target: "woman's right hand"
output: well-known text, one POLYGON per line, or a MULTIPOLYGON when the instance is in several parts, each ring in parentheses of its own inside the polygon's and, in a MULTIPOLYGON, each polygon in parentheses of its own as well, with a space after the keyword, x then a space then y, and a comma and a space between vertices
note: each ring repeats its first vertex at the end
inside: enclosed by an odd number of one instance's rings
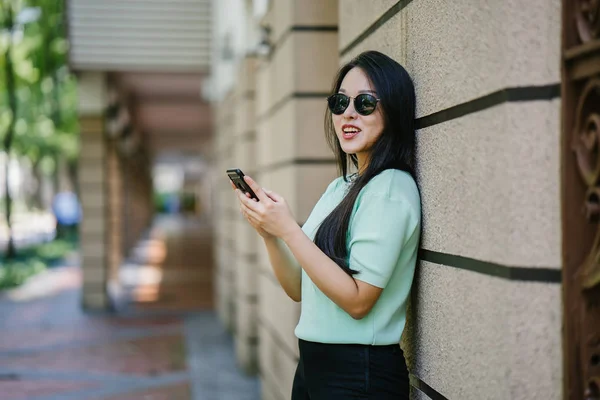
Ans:
MULTIPOLYGON (((243 208, 240 202, 240 210, 242 214, 250 224, 257 232, 262 238, 266 240, 275 238, 275 236, 269 233, 260 227, 257 222, 248 215, 243 212, 243 208)), ((234 184, 234 183, 230 181, 232 187, 235 193, 237 194, 239 190, 234 184)), ((248 193, 244 193, 245 197, 251 198, 251 195, 248 193)), ((265 193, 269 196, 269 191, 263 189, 265 193)))

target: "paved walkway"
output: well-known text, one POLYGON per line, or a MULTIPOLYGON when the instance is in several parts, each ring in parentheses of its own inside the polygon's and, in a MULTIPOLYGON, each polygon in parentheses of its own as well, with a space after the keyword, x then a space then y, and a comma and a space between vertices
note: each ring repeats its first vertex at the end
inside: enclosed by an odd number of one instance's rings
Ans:
MULTIPOLYGON (((176 279, 167 279, 174 287, 164 289, 167 295, 155 297, 156 302, 140 301, 124 308, 119 314, 84 314, 80 308, 81 273, 77 265, 53 269, 37 277, 20 289, 0 295, 0 400, 86 400, 97 399, 120 400, 257 400, 259 396, 259 385, 256 377, 246 377, 236 368, 232 339, 223 329, 212 310, 198 307, 193 295, 184 288, 189 282, 183 283, 176 279), (182 291, 177 298, 175 287, 182 291)), ((177 229, 163 230, 167 249, 177 247, 170 241, 177 229)), ((162 221, 173 228, 178 225, 172 221, 162 221)), ((180 258, 175 251, 171 257, 180 258)))

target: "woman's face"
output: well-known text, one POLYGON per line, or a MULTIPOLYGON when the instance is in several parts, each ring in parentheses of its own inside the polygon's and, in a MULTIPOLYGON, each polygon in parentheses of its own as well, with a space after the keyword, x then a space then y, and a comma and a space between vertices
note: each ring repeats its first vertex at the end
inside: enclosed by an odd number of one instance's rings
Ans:
POLYGON ((377 102, 377 106, 374 112, 368 115, 361 115, 357 113, 354 107, 354 98, 360 94, 365 93, 372 94, 377 98, 379 97, 367 76, 360 68, 356 67, 348 72, 342 81, 339 92, 351 97, 350 104, 343 114, 338 115, 332 114, 332 118, 336 133, 342 149, 347 154, 356 154, 360 169, 364 168, 364 163, 368 160, 368 156, 373 145, 382 134, 384 127, 384 121, 381 109, 381 104, 377 102))

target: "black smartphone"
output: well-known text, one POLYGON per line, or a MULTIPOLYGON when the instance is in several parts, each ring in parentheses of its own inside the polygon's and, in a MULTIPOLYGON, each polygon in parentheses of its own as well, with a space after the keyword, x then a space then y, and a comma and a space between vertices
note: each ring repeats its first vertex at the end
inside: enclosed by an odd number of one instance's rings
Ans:
POLYGON ((256 195, 249 186, 244 180, 244 173, 239 169, 228 169, 227 174, 234 185, 244 193, 249 193, 252 198, 260 201, 256 195))

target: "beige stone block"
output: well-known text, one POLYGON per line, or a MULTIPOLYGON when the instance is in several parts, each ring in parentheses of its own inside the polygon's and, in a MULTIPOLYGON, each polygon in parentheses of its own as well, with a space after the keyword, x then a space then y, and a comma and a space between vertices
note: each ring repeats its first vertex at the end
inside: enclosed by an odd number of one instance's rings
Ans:
POLYGON ((237 219, 235 246, 236 246, 236 254, 237 256, 245 259, 247 257, 255 254, 256 250, 256 240, 258 235, 257 233, 247 220, 240 215, 237 219))
POLYGON ((294 119, 295 123, 293 133, 295 141, 295 156, 301 158, 325 159, 329 158, 334 159, 334 154, 328 145, 325 137, 324 124, 324 117, 327 110, 327 103, 325 98, 317 98, 315 99, 297 99, 293 102, 294 110, 294 119))
POLYGON ((344 0, 343 6, 340 7, 339 14, 340 21, 339 26, 339 48, 343 49, 356 39, 368 28, 374 23, 399 0, 380 0, 369 2, 361 0, 344 0))
POLYGON ((300 314, 300 305, 289 298, 277 282, 262 274, 258 278, 259 284, 259 291, 260 295, 258 303, 258 312, 261 323, 268 324, 272 334, 277 335, 279 343, 286 347, 287 353, 293 353, 298 358, 297 338, 294 333, 295 328, 298 322, 300 314))
POLYGON ((271 2, 270 19, 269 25, 271 29, 270 40, 273 43, 278 43, 284 33, 289 30, 293 24, 294 0, 280 0, 271 2))
MULTIPOLYGON (((235 149, 234 152, 235 168, 241 169, 245 174, 250 175, 251 172, 255 170, 257 158, 255 152, 255 141, 253 138, 246 136, 241 136, 236 139, 235 149)), ((228 180, 223 183, 228 192, 230 185, 228 180)))
POLYGON ((286 400, 290 397, 289 393, 286 395, 279 393, 280 388, 273 388, 271 382, 261 377, 261 400, 286 400))
POLYGON ((293 0, 293 11, 294 25, 307 26, 338 26, 338 0, 293 0))
POLYGON ((239 141, 239 137, 243 136, 254 130, 255 124, 255 102, 253 98, 248 98, 246 93, 239 92, 240 97, 235 105, 236 111, 235 115, 233 116, 235 125, 233 132, 232 142, 236 145, 239 141))
POLYGON ((99 185, 95 189, 94 191, 90 184, 90 186, 86 186, 85 190, 82 190, 80 194, 81 201, 81 205, 84 210, 93 209, 103 209, 106 205, 106 194, 103 186, 99 185))
POLYGON ((422 246, 427 249, 512 266, 543 267, 559 268, 561 261, 560 183, 560 130, 559 126, 560 100, 549 102, 508 103, 418 131, 418 174, 423 207, 424 224, 422 246))
POLYGON ((257 326, 258 313, 257 306, 255 299, 250 298, 245 295, 238 295, 236 299, 237 304, 236 308, 238 312, 236 316, 236 324, 237 328, 236 335, 240 338, 247 342, 251 341, 256 342, 256 338, 258 337, 257 326))
POLYGON ((80 230, 81 235, 83 241, 90 240, 94 240, 99 237, 103 236, 106 230, 106 221, 103 215, 104 211, 103 209, 99 209, 95 215, 88 215, 82 219, 80 230))
POLYGON ((259 153, 257 159, 259 167, 267 166, 297 158, 319 159, 334 158, 333 154, 326 142, 324 130, 324 117, 326 109, 325 95, 323 98, 312 99, 304 99, 300 98, 287 101, 274 115, 262 124, 258 131, 257 149, 259 153))
MULTIPOLYGON (((104 120, 103 116, 99 115, 89 115, 87 116, 80 116, 79 121, 80 126, 81 136, 87 139, 89 137, 96 137, 101 139, 104 131, 104 120)), ((103 110, 99 110, 99 114, 101 114, 103 110)), ((103 109, 104 105, 101 106, 103 109)))
POLYGON ((217 274, 216 279, 215 302, 217 314, 221 322, 226 325, 229 318, 229 311, 228 302, 229 298, 225 279, 221 274, 217 274))
POLYGON ((249 296, 254 296, 257 294, 258 282, 258 269, 255 263, 249 260, 247 256, 239 256, 238 254, 236 265, 236 292, 245 299, 249 296))
POLYGON ((84 238, 86 237, 82 238, 81 249, 82 255, 85 257, 98 257, 96 258, 104 257, 106 247, 104 243, 104 237, 84 238))
POLYGON ((488 399, 538 398, 559 399, 561 381, 560 368, 561 362, 560 346, 560 285, 510 281, 467 271, 424 262, 420 269, 420 278, 416 288, 417 326, 408 344, 415 360, 412 372, 448 399, 480 399, 483 392, 488 399))
POLYGON ((279 346, 278 341, 271 336, 271 332, 263 326, 259 326, 259 339, 260 343, 259 350, 259 363, 263 380, 263 385, 271 389, 269 391, 278 397, 276 398, 287 399, 291 398, 290 397, 294 376, 298 360, 289 355, 289 352, 282 350, 279 346))
POLYGON ((238 73, 238 78, 236 84, 242 93, 254 92, 256 88, 256 70, 258 63, 257 57, 251 56, 246 56, 240 63, 238 73))
POLYGON ((219 317, 225 326, 230 331, 234 331, 236 326, 235 301, 235 287, 229 276, 220 273, 217 278, 217 308, 219 317))
POLYGON ((104 144, 102 140, 96 140, 89 138, 85 137, 81 138, 80 151, 80 165, 88 161, 88 160, 92 160, 96 162, 103 159, 104 155, 104 144))
POLYGON ((302 31, 294 33, 291 37, 291 42, 294 49, 294 83, 296 91, 303 92, 315 92, 328 93, 331 89, 334 77, 339 67, 339 58, 336 50, 337 48, 338 37, 337 32, 319 32, 302 31))
POLYGON ((295 165, 291 164, 277 169, 271 172, 267 172, 261 175, 262 182, 259 182, 262 186, 274 191, 285 198, 289 206, 297 221, 304 222, 308 217, 314 206, 327 187, 337 176, 336 167, 333 165, 295 165))
MULTIPOLYGON (((270 69, 269 67, 273 60, 269 61, 263 61, 257 66, 256 75, 255 112, 258 117, 263 116, 272 104, 271 93, 273 82, 269 73, 270 69)), ((259 119, 256 120, 257 129, 263 121, 259 119)))
POLYGON ((79 181, 82 183, 87 185, 92 184, 104 184, 105 179, 105 175, 102 164, 85 163, 79 166, 79 181))
POLYGON ((295 50, 294 46, 296 43, 293 39, 298 33, 293 31, 287 39, 281 43, 279 48, 275 52, 273 57, 270 63, 266 64, 263 72, 267 75, 262 77, 262 82, 259 82, 259 90, 265 88, 269 91, 261 94, 262 100, 257 102, 257 114, 259 118, 263 118, 266 112, 292 93, 295 88, 295 50), (263 81, 267 79, 268 83, 263 81))
POLYGON ((108 299, 106 295, 103 291, 101 292, 91 292, 88 290, 83 290, 82 299, 84 308, 87 309, 104 310, 108 305, 108 299))
POLYGON ((268 253, 265 246, 263 245, 257 248, 257 258, 256 269, 258 274, 267 274, 271 275, 273 279, 276 279, 272 271, 272 268, 270 264, 268 253))
POLYGON ((258 158, 257 156, 258 167, 261 168, 285 161, 293 159, 295 151, 295 140, 294 136, 297 123, 294 109, 295 101, 289 100, 281 107, 266 121, 260 127, 258 131, 257 144, 258 158))
POLYGON ((379 50, 404 64, 415 82, 418 102, 417 113, 419 117, 477 98, 507 87, 552 84, 560 81, 560 30, 561 2, 557 0, 535 0, 525 3, 517 0, 501 1, 487 0, 483 1, 473 0, 462 2, 439 0, 422 0, 412 2, 342 58, 342 64, 363 51, 369 49, 379 50))
POLYGON ((242 143, 245 147, 245 153, 246 157, 244 161, 247 169, 245 173, 251 174, 255 174, 257 167, 257 161, 256 138, 255 140, 256 134, 256 130, 254 133, 254 137, 249 137, 242 143))
POLYGON ((509 382, 510 398, 515 400, 538 399, 563 399, 562 392, 563 373, 562 362, 562 300, 561 285, 521 282, 507 288, 504 295, 509 301, 511 312, 508 318, 509 333, 507 337, 511 359, 509 365, 509 382))
POLYGON ((95 264, 82 264, 82 269, 83 281, 84 285, 95 284, 103 284, 107 279, 106 269, 104 267, 103 263, 97 263, 95 264))
POLYGON ((94 270, 105 270, 106 266, 106 258, 105 254, 100 255, 96 255, 84 254, 82 251, 81 258, 81 267, 85 269, 94 270))
POLYGON ((330 91, 333 78, 338 68, 337 41, 337 32, 305 31, 291 32, 288 39, 284 41, 276 52, 271 62, 264 67, 259 73, 258 89, 260 93, 257 103, 257 115, 262 119, 267 112, 291 94, 295 92, 326 93, 330 91))
POLYGON ((237 364, 242 370, 245 374, 249 375, 253 375, 257 372, 258 368, 258 347, 256 343, 252 341, 248 341, 247 339, 243 337, 237 336, 235 339, 235 352, 236 356, 237 364))

